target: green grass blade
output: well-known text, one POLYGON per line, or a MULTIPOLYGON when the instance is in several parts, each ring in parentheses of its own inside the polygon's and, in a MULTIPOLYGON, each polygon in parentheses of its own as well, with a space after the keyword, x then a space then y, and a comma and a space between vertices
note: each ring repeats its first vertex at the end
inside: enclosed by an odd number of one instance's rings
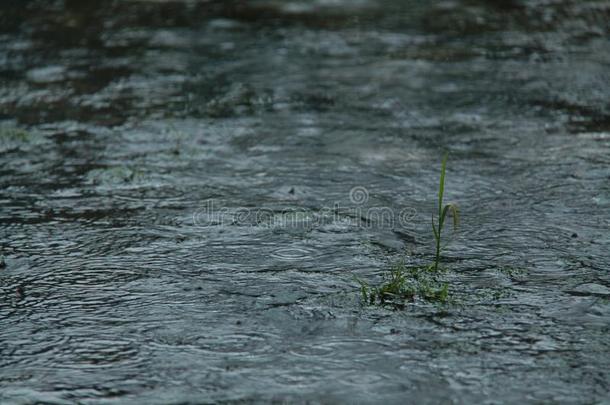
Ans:
POLYGON ((451 213, 451 215, 453 219, 453 226, 455 231, 458 227, 459 223, 459 208, 454 204, 447 204, 444 208, 442 213, 443 223, 448 213, 451 213))
POLYGON ((444 191, 446 166, 448 154, 446 152, 442 160, 441 172, 439 188, 438 199, 438 208, 439 222, 442 223, 441 219, 440 219, 442 212, 442 206, 444 191))
POLYGON ((432 225, 432 227, 434 235, 435 240, 438 241, 439 237, 438 230, 437 232, 436 226, 434 221, 434 217, 433 214, 431 219, 432 225))
POLYGON ((360 284, 360 289, 363 302, 367 302, 371 293, 371 289, 367 283, 356 276, 354 276, 354 280, 358 283, 360 284))
POLYGON ((449 204, 452 214, 454 230, 458 230, 457 229, 459 225, 460 221, 459 207, 457 205, 453 204, 449 204))

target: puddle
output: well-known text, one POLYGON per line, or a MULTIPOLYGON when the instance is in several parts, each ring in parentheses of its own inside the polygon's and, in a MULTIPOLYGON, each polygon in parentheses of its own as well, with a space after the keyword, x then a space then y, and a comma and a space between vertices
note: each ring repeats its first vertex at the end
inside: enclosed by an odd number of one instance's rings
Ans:
POLYGON ((0 141, 0 248, 5 264, 0 270, 0 403, 139 402, 339 402, 438 403, 525 402, 593 403, 606 401, 610 392, 610 299, 610 200, 609 75, 608 2, 468 1, 429 3, 411 1, 191 1, 51 2, 33 7, 15 4, 0 7, 0 141), (434 211, 442 151, 450 151, 445 198, 461 207, 462 226, 443 251, 456 304, 445 307, 416 302, 400 311, 361 306, 355 277, 374 283, 401 257, 417 263, 429 260, 433 251, 430 217, 434 211))

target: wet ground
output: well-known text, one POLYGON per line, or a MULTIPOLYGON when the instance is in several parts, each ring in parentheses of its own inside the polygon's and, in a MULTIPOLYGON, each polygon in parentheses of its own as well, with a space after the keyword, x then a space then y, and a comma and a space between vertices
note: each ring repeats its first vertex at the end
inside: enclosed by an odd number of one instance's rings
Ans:
POLYGON ((385 403, 607 403, 610 397, 610 4, 605 1, 528 0, 420 2, 391 0, 170 2, 169 1, 4 1, 0 7, 0 245, 5 260, 0 272, 0 403, 187 403, 243 401, 385 403), (461 205, 462 229, 449 237, 444 256, 453 304, 442 306, 416 300, 401 311, 361 305, 354 276, 376 283, 397 260, 419 263, 429 260, 433 251, 430 217, 434 211, 440 159, 449 150, 446 198, 461 205))

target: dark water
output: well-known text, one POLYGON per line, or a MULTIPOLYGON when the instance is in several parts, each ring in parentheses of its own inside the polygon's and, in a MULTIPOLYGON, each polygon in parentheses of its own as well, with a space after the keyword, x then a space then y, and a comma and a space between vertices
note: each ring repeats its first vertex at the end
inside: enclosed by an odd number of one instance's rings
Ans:
POLYGON ((610 23, 610 4, 606 1, 465 1, 432 2, 365 0, 176 2, 172 1, 3 1, 0 10, 0 245, 7 267, 0 269, 0 403, 189 403, 245 401, 379 403, 607 403, 610 399, 610 23), (444 250, 455 304, 444 307, 417 301, 400 311, 361 306, 354 276, 374 282, 399 258, 419 263, 432 257, 430 216, 433 211, 442 151, 450 150, 446 197, 462 207, 462 226, 444 250))

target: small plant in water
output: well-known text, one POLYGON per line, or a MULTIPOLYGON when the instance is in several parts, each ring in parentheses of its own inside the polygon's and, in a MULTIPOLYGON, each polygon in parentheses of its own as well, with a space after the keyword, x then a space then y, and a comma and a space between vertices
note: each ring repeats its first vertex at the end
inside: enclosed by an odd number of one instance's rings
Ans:
POLYGON ((362 298, 365 303, 372 305, 391 305, 397 308, 403 307, 405 301, 411 301, 417 298, 424 299, 428 301, 444 303, 448 301, 449 295, 449 287, 447 283, 439 280, 439 271, 442 235, 443 228, 448 215, 452 214, 454 229, 457 229, 459 222, 459 211, 455 204, 443 205, 447 153, 442 159, 438 199, 438 222, 435 222, 433 214, 432 219, 432 226, 435 243, 435 255, 434 262, 430 265, 407 267, 403 261, 393 266, 382 284, 377 287, 370 286, 362 280, 355 278, 360 285, 362 298))
POLYGON ((454 204, 448 204, 443 207, 443 200, 445 181, 446 164, 447 160, 447 154, 445 154, 442 161, 438 198, 438 222, 436 225, 434 221, 434 216, 432 216, 432 227, 436 244, 436 251, 434 265, 434 270, 437 271, 440 262, 441 242, 441 237, 444 224, 448 213, 452 213, 454 230, 457 229, 459 222, 459 212, 457 206, 454 204))
POLYGON ((432 271, 430 266, 418 266, 408 267, 402 262, 394 265, 385 279, 384 283, 377 287, 372 287, 362 280, 357 279, 361 287, 361 293, 363 301, 367 304, 374 305, 390 305, 396 308, 403 308, 405 301, 413 301, 417 298, 423 299, 428 301, 446 303, 449 297, 449 288, 448 284, 438 280, 438 274, 432 271))
POLYGON ((31 136, 30 133, 23 129, 18 128, 6 127, 0 127, 0 139, 19 141, 25 141, 31 136))

